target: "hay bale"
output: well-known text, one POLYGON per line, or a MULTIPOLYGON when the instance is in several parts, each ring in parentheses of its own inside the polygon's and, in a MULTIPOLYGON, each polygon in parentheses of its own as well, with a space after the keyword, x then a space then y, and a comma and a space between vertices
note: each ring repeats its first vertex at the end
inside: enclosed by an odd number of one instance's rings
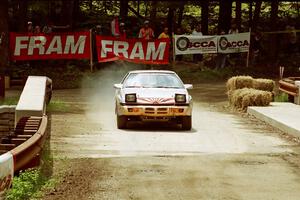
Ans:
POLYGON ((227 81, 226 86, 228 91, 240 89, 245 88, 252 88, 253 86, 253 78, 250 76, 235 76, 233 77, 232 77, 227 81))
POLYGON ((245 111, 246 111, 247 107, 250 106, 268 106, 272 100, 272 93, 268 91, 256 90, 257 89, 247 88, 242 88, 244 89, 239 89, 232 92, 230 100, 232 106, 240 110, 245 111))
POLYGON ((275 82, 273 80, 269 79, 254 79, 253 84, 253 88, 259 90, 267 91, 271 92, 273 91, 275 86, 275 82))

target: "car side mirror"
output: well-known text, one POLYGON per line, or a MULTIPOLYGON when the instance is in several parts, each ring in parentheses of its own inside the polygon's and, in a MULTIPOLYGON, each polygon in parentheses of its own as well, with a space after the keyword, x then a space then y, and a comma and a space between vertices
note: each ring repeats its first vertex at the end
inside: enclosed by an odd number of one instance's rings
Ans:
POLYGON ((186 84, 183 86, 187 89, 192 89, 193 87, 193 85, 191 84, 186 84))
POLYGON ((114 88, 117 89, 121 89, 122 88, 122 84, 114 84, 114 88))

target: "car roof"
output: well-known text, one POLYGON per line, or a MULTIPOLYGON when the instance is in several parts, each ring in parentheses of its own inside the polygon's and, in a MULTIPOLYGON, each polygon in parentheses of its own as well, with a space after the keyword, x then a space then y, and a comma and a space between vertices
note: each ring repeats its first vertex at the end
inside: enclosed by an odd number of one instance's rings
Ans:
POLYGON ((128 72, 131 73, 164 73, 175 74, 175 72, 174 71, 166 70, 136 70, 128 72))

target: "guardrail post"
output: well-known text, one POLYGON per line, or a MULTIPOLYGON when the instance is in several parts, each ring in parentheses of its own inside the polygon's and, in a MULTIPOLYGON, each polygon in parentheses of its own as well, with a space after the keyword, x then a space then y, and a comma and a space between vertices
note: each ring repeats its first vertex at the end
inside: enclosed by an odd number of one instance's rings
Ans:
POLYGON ((299 95, 295 96, 294 101, 295 104, 300 105, 300 81, 295 81, 295 84, 298 88, 298 94, 299 95))

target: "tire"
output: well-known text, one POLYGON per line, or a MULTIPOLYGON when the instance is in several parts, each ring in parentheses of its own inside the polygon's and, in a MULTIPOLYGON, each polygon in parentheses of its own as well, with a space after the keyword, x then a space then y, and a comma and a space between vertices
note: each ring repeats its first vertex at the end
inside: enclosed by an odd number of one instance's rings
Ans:
POLYGON ((125 129, 127 126, 127 117, 123 116, 117 116, 117 125, 118 129, 125 129))
POLYGON ((182 129, 185 130, 191 130, 192 126, 192 116, 185 116, 183 117, 182 118, 182 129))

